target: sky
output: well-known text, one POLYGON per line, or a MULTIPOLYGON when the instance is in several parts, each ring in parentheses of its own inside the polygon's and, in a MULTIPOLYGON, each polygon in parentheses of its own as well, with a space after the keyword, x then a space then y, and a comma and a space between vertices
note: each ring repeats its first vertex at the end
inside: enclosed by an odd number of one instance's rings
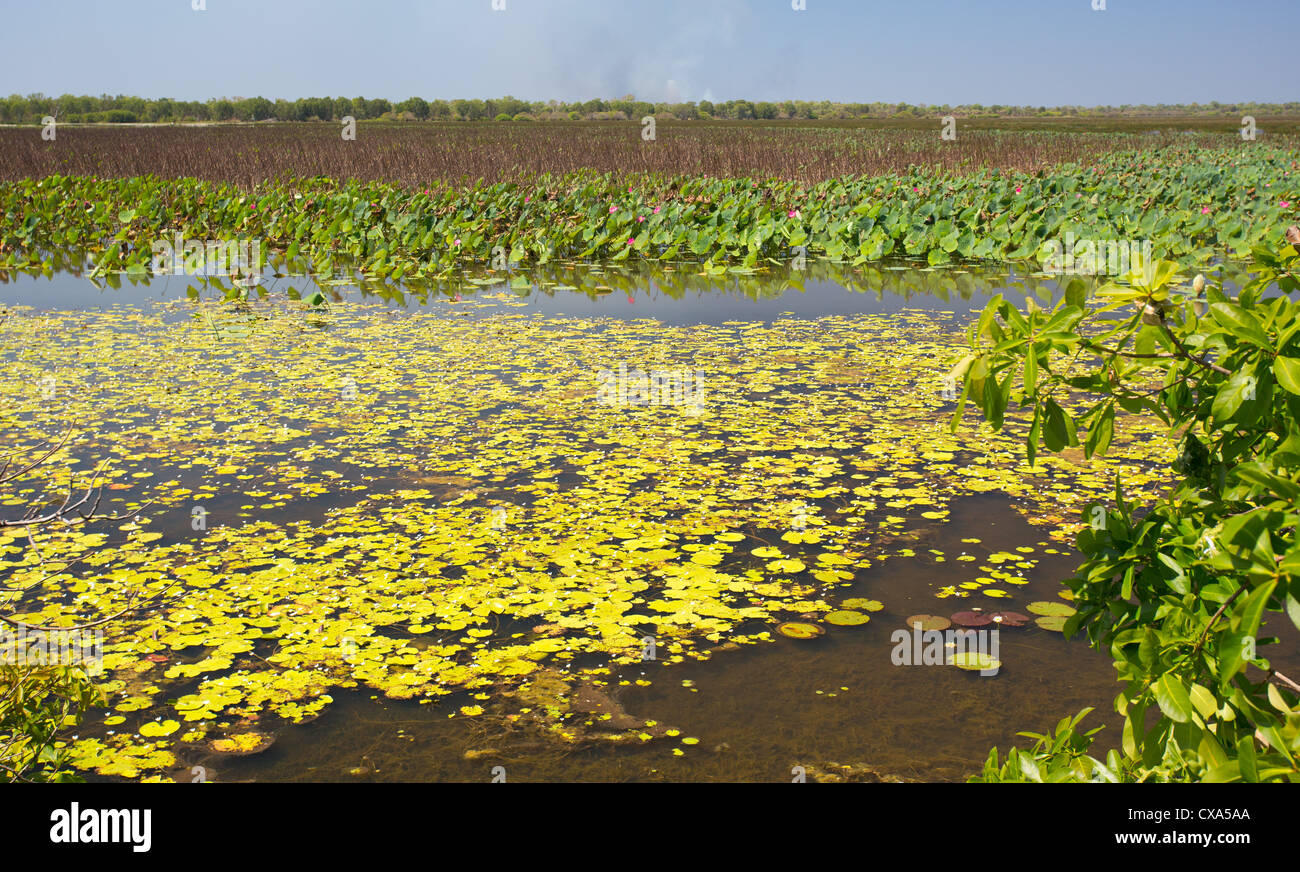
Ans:
POLYGON ((0 0, 0 94, 118 94, 191 100, 260 95, 273 99, 312 96, 462 98, 513 96, 526 100, 616 98, 628 94, 652 101, 824 99, 847 102, 903 102, 919 104, 1095 105, 1296 100, 1300 89, 1293 67, 1296 0, 628 0, 72 0, 0 0))

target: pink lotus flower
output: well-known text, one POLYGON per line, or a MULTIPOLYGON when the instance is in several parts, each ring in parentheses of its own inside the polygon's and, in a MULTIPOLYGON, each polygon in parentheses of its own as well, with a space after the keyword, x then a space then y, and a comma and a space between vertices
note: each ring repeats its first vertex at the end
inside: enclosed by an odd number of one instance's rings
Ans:
POLYGON ((659 206, 655 206, 653 210, 653 214, 657 214, 661 211, 659 206))
POLYGON ((530 202, 531 197, 530 195, 525 197, 525 201, 526 205, 529 201, 530 202))
POLYGON ((626 245, 632 245, 635 243, 635 239, 630 237, 627 241, 626 245))
POLYGON ((645 221, 645 220, 644 216, 637 216, 636 220, 637 220, 638 223, 641 223, 645 221))
POLYGON ((611 205, 609 209, 609 213, 612 214, 618 211, 618 207, 615 205, 611 205))
POLYGON ((919 193, 920 190, 919 187, 915 186, 914 187, 914 192, 919 193))
POLYGON ((1018 185, 1015 189, 1015 193, 1018 194, 1022 193, 1022 188, 1018 185))
POLYGON ((1205 215, 1206 214, 1210 214, 1211 210, 1208 206, 1202 208, 1201 213, 1201 214, 1205 215))
POLYGON ((1280 203, 1281 208, 1287 208, 1291 205, 1289 201, 1283 200, 1280 203))
POLYGON ((456 246, 460 246, 461 244, 461 239, 457 238, 454 241, 453 245, 456 246))

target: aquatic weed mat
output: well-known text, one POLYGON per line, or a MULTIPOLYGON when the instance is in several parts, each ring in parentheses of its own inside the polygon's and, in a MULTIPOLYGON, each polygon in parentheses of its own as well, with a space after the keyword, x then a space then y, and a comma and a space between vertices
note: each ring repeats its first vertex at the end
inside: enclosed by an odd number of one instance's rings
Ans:
MULTIPOLYGON (((1117 469, 1134 499, 1159 491, 1156 469, 1176 452, 1164 434, 1134 419, 1121 420, 1109 457, 1088 461, 1069 451, 1024 466, 1023 421, 1010 414, 1001 434, 970 424, 951 434, 943 379, 962 349, 961 317, 928 311, 702 325, 540 316, 499 295, 402 313, 365 303, 335 303, 325 313, 284 303, 193 301, 86 312, 16 310, 0 324, 0 441, 29 458, 72 425, 68 445, 0 493, 5 518, 87 486, 98 467, 104 511, 138 518, 35 530, 0 529, 0 566, 8 614, 33 625, 107 620, 101 679, 108 703, 69 740, 76 766, 104 775, 155 780, 201 753, 254 754, 268 747, 276 732, 317 717, 343 687, 444 707, 455 717, 482 717, 503 699, 549 699, 548 685, 597 686, 617 666, 641 661, 649 637, 668 667, 725 645, 765 644, 785 622, 865 624, 879 603, 840 596, 867 568, 889 560, 934 562, 934 598, 1014 609, 1034 552, 947 556, 917 544, 946 522, 954 499, 998 492, 1064 549, 1088 501, 1112 494, 1117 469)), ((592 707, 537 704, 534 713, 564 739, 592 707)), ((641 742, 658 737, 628 726, 641 742)))

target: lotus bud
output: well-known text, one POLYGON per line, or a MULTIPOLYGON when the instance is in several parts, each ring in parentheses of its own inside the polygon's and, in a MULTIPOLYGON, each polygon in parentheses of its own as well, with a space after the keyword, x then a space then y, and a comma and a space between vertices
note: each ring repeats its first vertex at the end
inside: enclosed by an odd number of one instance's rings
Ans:
POLYGON ((1198 318, 1203 317, 1208 310, 1208 303, 1203 300, 1194 300, 1192 303, 1193 311, 1198 318))
POLYGON ((1198 294, 1203 293, 1206 282, 1205 275, 1198 273, 1193 280, 1192 285, 1192 289, 1198 294))

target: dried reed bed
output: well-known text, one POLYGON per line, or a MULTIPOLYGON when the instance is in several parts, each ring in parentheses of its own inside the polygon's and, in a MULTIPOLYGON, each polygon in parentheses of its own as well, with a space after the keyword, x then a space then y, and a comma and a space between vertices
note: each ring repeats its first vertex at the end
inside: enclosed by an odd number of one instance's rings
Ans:
POLYGON ((917 165, 962 173, 986 168, 1032 172, 1064 163, 1086 164, 1117 150, 1163 147, 1176 143, 1215 147, 1241 147, 1240 137, 1224 132, 1070 132, 1036 129, 961 129, 956 141, 941 142, 938 128, 889 128, 835 124, 659 123, 655 142, 642 141, 640 124, 632 122, 523 122, 517 123, 361 124, 354 141, 343 141, 338 125, 307 123, 203 126, 61 126, 54 141, 43 141, 37 128, 0 128, 0 180, 63 175, 190 177, 250 186, 270 178, 325 176, 336 179, 382 180, 413 186, 481 179, 491 182, 588 169, 618 173, 658 172, 674 175, 733 177, 754 175, 812 183, 840 176, 903 172, 917 165))

